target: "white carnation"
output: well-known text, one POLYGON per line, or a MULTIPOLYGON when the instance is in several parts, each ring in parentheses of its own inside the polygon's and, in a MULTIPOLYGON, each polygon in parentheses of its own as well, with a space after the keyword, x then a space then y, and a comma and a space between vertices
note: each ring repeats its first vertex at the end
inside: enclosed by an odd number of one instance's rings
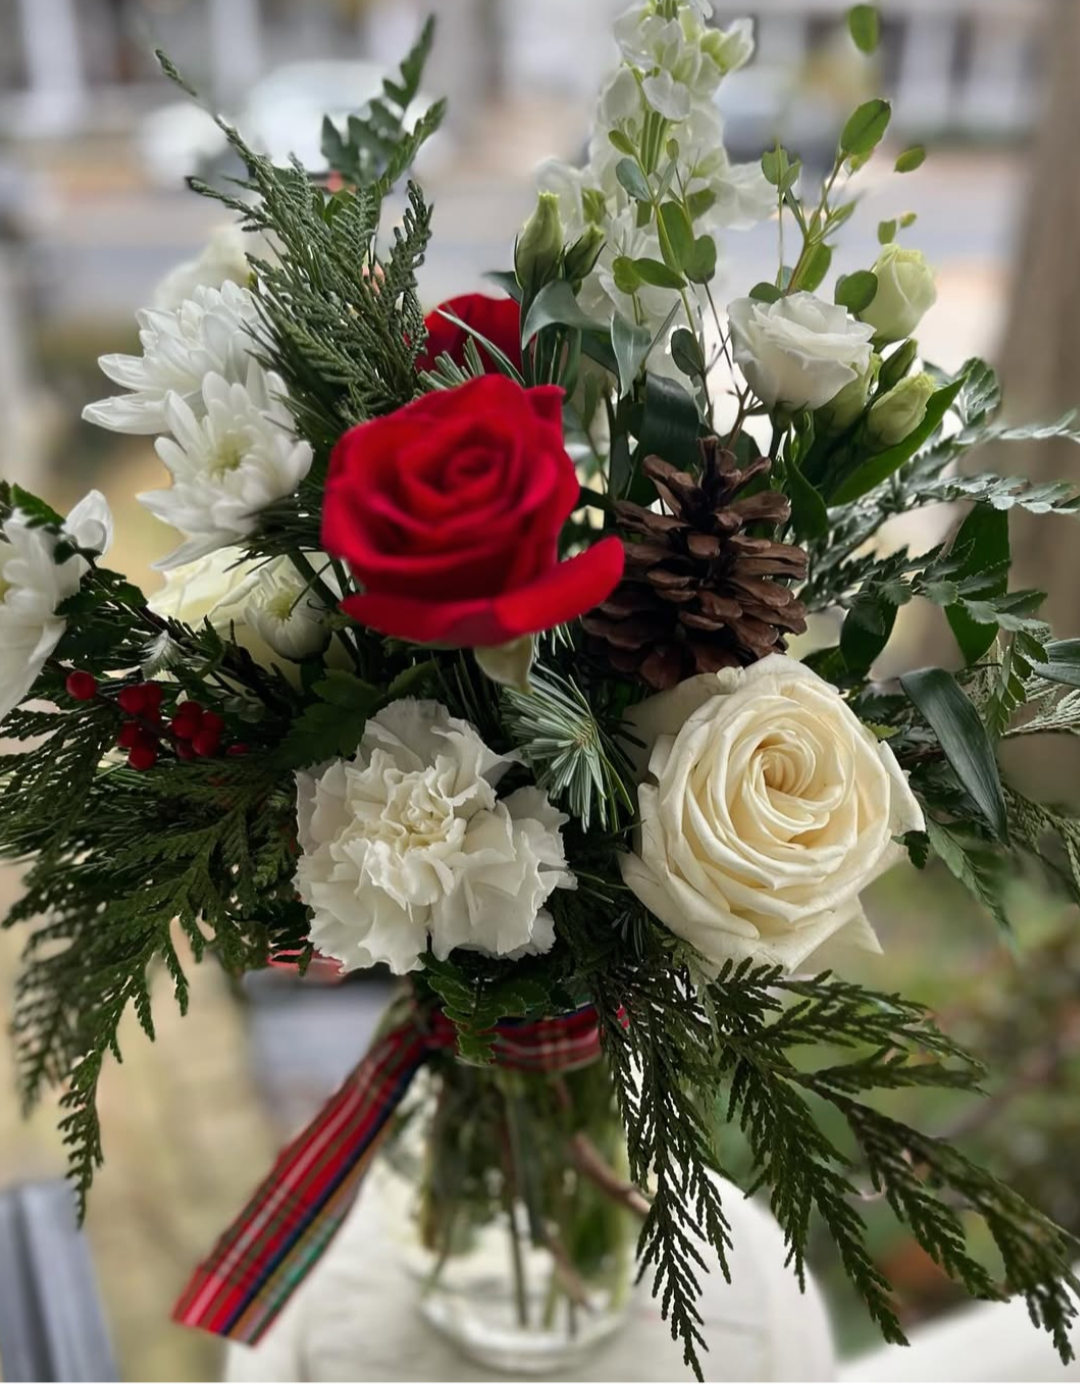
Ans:
POLYGON ((857 321, 844 307, 828 303, 807 292, 796 292, 769 304, 752 298, 739 299, 728 305, 735 359, 758 398, 771 407, 780 403, 792 409, 819 409, 869 369, 874 329, 857 321))
POLYGON ((197 414, 187 400, 175 393, 165 396, 165 426, 174 436, 158 439, 157 450, 172 478, 172 487, 139 495, 140 501, 155 515, 189 537, 186 542, 156 566, 165 569, 191 561, 254 532, 261 510, 292 493, 310 470, 313 455, 310 445, 295 436, 291 415, 283 401, 285 383, 250 359, 244 386, 213 372, 203 380, 201 395, 202 407, 197 414))
POLYGON ((398 975, 416 969, 428 948, 442 960, 456 947, 508 958, 548 951, 554 942, 553 921, 543 906, 555 888, 574 888, 575 882, 567 867, 560 829, 567 820, 538 789, 527 787, 499 800, 495 787, 514 760, 488 749, 473 728, 436 702, 402 699, 369 720, 354 760, 335 760, 313 772, 297 774, 300 860, 294 884, 313 915, 310 941, 323 954, 337 958, 350 970, 384 962, 398 975))
POLYGON ((638 789, 641 824, 635 854, 621 857, 623 880, 649 910, 714 966, 746 960, 794 968, 834 937, 875 949, 877 944, 858 900, 862 889, 905 855, 894 837, 925 827, 922 812, 889 746, 878 742, 832 687, 798 661, 775 654, 746 669, 696 677, 633 708, 629 716, 633 732, 646 748, 648 779, 638 789))
POLYGON ((105 355, 98 362, 103 374, 129 392, 85 406, 83 419, 113 431, 144 435, 167 431, 166 401, 175 394, 193 410, 201 409, 201 391, 207 375, 216 374, 231 382, 242 381, 247 373, 258 317, 255 298, 247 289, 228 281, 219 288, 199 287, 175 309, 144 309, 137 314, 143 355, 105 355))
MULTIPOLYGON (((59 564, 54 560, 58 537, 16 509, 0 527, 0 721, 26 697, 65 632, 66 620, 56 614, 58 606, 77 592, 89 565, 86 559, 75 554, 59 564)), ((80 548, 102 554, 111 546, 113 526, 110 510, 101 492, 93 491, 70 512, 62 534, 80 548)))

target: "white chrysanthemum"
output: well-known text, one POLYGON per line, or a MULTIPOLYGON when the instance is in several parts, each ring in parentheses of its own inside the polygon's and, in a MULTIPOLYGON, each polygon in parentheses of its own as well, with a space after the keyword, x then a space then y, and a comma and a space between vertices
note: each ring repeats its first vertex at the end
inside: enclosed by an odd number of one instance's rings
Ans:
MULTIPOLYGON (((298 661, 321 651, 330 639, 326 621, 328 610, 309 588, 308 583, 287 557, 266 562, 245 558, 237 548, 224 548, 168 571, 165 583, 147 603, 156 614, 183 622, 197 629, 206 620, 214 629, 248 651, 259 664, 268 667, 281 659, 298 661)), ((324 555, 311 554, 312 565, 336 594, 336 585, 324 555)))
POLYGON ((295 436, 291 415, 282 399, 286 389, 279 377, 262 369, 254 359, 249 359, 246 385, 232 383, 214 372, 203 380, 201 417, 179 394, 168 394, 165 404, 165 426, 174 436, 159 439, 155 447, 172 478, 172 487, 139 495, 140 501, 159 518, 189 537, 186 542, 155 566, 165 569, 189 562, 254 532, 260 511, 293 492, 310 469, 313 454, 310 445, 295 436))
POLYGON ((213 231, 207 244, 198 256, 175 267, 160 282, 154 291, 153 308, 176 311, 201 288, 221 289, 227 282, 246 287, 251 276, 246 251, 260 247, 259 238, 244 231, 238 222, 233 221, 220 226, 213 231))
MULTIPOLYGON (((0 721, 25 698, 65 632, 66 621, 55 613, 62 603, 77 592, 89 563, 78 554, 58 563, 54 560, 58 537, 16 510, 0 527, 0 721)), ((80 548, 104 554, 112 540, 112 517, 102 493, 93 491, 71 511, 64 527, 64 535, 80 548)))
POLYGON ((228 281, 219 288, 199 287, 175 309, 144 309, 137 316, 143 356, 105 355, 98 361, 104 375, 130 392, 91 404, 82 411, 84 420, 114 431, 141 435, 158 434, 167 430, 166 399, 175 394, 192 409, 200 409, 203 381, 212 373, 232 382, 242 381, 247 373, 258 317, 254 296, 246 289, 228 281))
POLYGON ((457 947, 509 958, 548 951, 554 942, 553 922, 543 906, 555 888, 572 888, 577 884, 567 868, 560 828, 567 820, 537 788, 521 789, 500 801, 495 786, 514 760, 491 752, 470 724, 455 718, 438 702, 402 699, 369 720, 355 759, 333 761, 314 772, 297 774, 300 861, 294 883, 313 914, 310 942, 323 954, 337 958, 350 970, 384 962, 398 975, 419 968, 421 955, 429 949, 442 960, 457 947))

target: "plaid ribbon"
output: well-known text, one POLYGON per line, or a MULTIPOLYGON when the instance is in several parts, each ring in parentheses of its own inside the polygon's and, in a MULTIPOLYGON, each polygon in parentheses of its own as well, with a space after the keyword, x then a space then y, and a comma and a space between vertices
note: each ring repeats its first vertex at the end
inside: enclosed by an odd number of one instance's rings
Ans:
MULTIPOLYGON (((349 1077, 304 1131, 281 1152, 272 1170, 193 1276, 173 1311, 173 1320, 247 1344, 257 1343, 330 1243, 352 1205, 374 1155, 415 1074, 432 1053, 455 1048, 455 1026, 440 1012, 428 1017, 413 1009, 406 1019, 381 1034, 349 1077)), ((601 1055, 597 1012, 590 1006, 568 1015, 536 1022, 503 1022, 494 1033, 495 1062, 518 1071, 561 1073, 590 1064, 601 1055)))

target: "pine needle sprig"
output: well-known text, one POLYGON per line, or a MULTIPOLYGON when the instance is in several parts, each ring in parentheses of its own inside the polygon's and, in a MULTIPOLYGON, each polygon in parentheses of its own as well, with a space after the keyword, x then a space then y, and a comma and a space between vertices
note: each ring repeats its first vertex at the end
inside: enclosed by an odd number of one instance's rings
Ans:
POLYGON ((509 712, 506 724, 520 752, 536 776, 537 785, 565 804, 587 833, 595 813, 602 831, 616 828, 635 813, 632 767, 614 735, 602 724, 593 706, 574 679, 545 671, 533 671, 528 691, 508 689, 503 696, 509 712))

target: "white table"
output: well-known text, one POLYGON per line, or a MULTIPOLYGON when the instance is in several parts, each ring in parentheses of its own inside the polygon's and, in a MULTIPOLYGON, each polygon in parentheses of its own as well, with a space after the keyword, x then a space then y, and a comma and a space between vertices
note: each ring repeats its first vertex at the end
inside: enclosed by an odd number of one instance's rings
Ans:
MULTIPOLYGON (((416 1291, 384 1229, 376 1186, 367 1186, 332 1246, 257 1348, 229 1347, 226 1369, 227 1381, 460 1381, 501 1379, 459 1354, 422 1319, 416 1305, 416 1291)), ((803 1296, 786 1261, 782 1233, 766 1211, 729 1187, 725 1201, 735 1244, 730 1257, 733 1281, 729 1286, 718 1271, 707 1278, 702 1306, 710 1352, 702 1360, 707 1381, 822 1381, 835 1379, 835 1362, 829 1325, 821 1296, 812 1283, 803 1296)), ((570 1378, 588 1381, 683 1381, 691 1378, 646 1288, 641 1287, 625 1326, 570 1378)))

